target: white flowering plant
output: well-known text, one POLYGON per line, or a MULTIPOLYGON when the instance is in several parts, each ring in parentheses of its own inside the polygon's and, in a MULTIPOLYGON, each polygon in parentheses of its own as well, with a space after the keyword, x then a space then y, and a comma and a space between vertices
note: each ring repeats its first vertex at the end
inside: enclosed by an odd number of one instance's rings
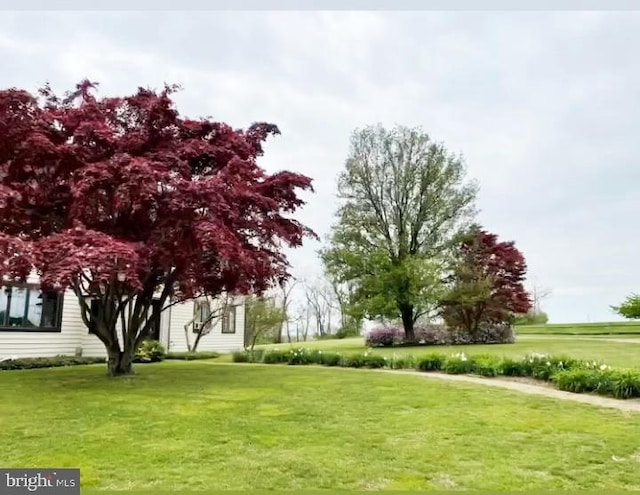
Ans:
POLYGON ((467 355, 462 352, 457 353, 453 353, 450 357, 446 358, 442 366, 442 370, 446 373, 451 374, 467 374, 473 372, 473 361, 469 359, 467 355))
POLYGON ((572 358, 561 356, 555 357, 548 354, 532 352, 525 357, 521 363, 522 367, 520 376, 529 376, 536 379, 547 381, 551 380, 554 374, 558 372, 582 367, 582 362, 572 358))

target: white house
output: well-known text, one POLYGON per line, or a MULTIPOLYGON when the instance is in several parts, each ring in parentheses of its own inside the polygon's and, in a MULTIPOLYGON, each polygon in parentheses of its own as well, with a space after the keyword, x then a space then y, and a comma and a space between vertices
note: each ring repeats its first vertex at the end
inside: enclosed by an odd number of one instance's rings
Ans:
MULTIPOLYGON (((0 359, 4 357, 45 357, 61 355, 106 356, 105 348, 95 335, 91 334, 82 319, 78 299, 71 290, 61 295, 45 293, 39 287, 37 277, 31 276, 25 284, 0 286, 0 359)), ((244 347, 244 324, 245 308, 243 298, 234 298, 228 308, 225 318, 216 319, 210 332, 202 337, 198 345, 198 351, 232 352, 244 347)), ((154 328, 150 337, 161 342, 169 352, 188 351, 184 326, 188 324, 189 340, 192 344, 196 336, 193 330, 194 310, 196 306, 192 300, 166 308, 161 314, 159 324, 154 328)))

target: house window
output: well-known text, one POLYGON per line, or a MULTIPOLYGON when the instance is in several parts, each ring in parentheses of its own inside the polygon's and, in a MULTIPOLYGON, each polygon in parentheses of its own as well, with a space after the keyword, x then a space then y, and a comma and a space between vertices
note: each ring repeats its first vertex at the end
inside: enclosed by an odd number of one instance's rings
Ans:
POLYGON ((61 332, 62 295, 42 291, 37 285, 27 284, 4 286, 0 288, 0 331, 52 331, 61 332))
POLYGON ((225 311, 222 317, 221 328, 221 333, 226 334, 232 334, 236 333, 236 306, 229 306, 225 311))
POLYGON ((208 322, 211 320, 211 308, 208 300, 206 299, 195 300, 194 309, 194 320, 199 323, 208 322))

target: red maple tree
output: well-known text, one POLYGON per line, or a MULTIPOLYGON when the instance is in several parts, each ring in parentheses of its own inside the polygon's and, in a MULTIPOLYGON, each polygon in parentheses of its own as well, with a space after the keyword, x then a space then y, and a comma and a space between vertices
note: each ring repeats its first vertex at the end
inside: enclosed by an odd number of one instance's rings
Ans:
POLYGON ((524 256, 515 246, 514 242, 499 242, 497 235, 487 232, 476 226, 460 240, 451 274, 448 278, 449 291, 441 303, 443 318, 449 327, 459 329, 463 329, 471 333, 477 332, 483 324, 498 324, 511 323, 513 313, 526 313, 531 307, 531 300, 523 284, 526 278, 527 266, 524 256))
POLYGON ((43 288, 60 292, 70 287, 77 295, 84 321, 106 346, 110 375, 130 374, 135 351, 153 324, 148 317, 153 297, 164 307, 206 294, 261 292, 276 282, 288 279, 288 263, 282 248, 300 246, 305 236, 315 234, 291 216, 303 203, 296 190, 312 190, 310 177, 286 171, 268 175, 255 161, 263 152, 262 144, 268 136, 280 134, 275 124, 255 123, 246 130, 236 130, 225 124, 206 119, 190 119, 179 116, 171 97, 178 87, 167 86, 160 92, 140 88, 132 96, 95 98, 95 84, 85 80, 60 99, 46 85, 37 96, 16 88, 0 91, 0 275, 7 281, 23 281, 35 269, 43 288), (90 300, 98 301, 98 312, 91 313, 90 300), (117 336, 118 321, 122 329, 122 343, 117 336))

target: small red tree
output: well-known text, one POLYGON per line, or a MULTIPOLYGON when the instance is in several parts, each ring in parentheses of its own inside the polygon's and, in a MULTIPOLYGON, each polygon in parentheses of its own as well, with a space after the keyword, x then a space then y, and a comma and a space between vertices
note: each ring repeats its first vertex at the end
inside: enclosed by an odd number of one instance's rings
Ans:
POLYGON ((261 292, 274 283, 288 278, 288 262, 281 248, 300 246, 305 235, 315 235, 289 215, 303 204, 295 190, 311 190, 311 178, 285 171, 269 175, 256 164, 266 137, 280 133, 275 125, 259 123, 241 131, 208 119, 188 119, 178 115, 171 98, 177 87, 166 87, 160 92, 140 88, 133 96, 96 98, 92 93, 96 85, 86 80, 61 100, 46 86, 38 97, 19 89, 0 90, 0 275, 6 281, 22 281, 35 269, 44 289, 59 291, 71 288, 78 297, 83 320, 106 346, 110 375, 132 374, 132 357, 153 324, 148 315, 154 297, 164 307, 206 294, 261 292), (89 300, 98 301, 98 311, 91 313, 89 300), (117 332, 118 321, 122 332, 120 343, 117 332))
POLYGON ((441 304, 443 320, 452 328, 461 328, 471 333, 477 332, 482 324, 497 324, 510 323, 514 313, 526 313, 531 307, 531 302, 523 284, 525 279, 527 268, 523 255, 515 246, 513 242, 498 242, 497 236, 480 229, 476 228, 462 238, 456 253, 455 261, 449 279, 450 289, 441 304))

